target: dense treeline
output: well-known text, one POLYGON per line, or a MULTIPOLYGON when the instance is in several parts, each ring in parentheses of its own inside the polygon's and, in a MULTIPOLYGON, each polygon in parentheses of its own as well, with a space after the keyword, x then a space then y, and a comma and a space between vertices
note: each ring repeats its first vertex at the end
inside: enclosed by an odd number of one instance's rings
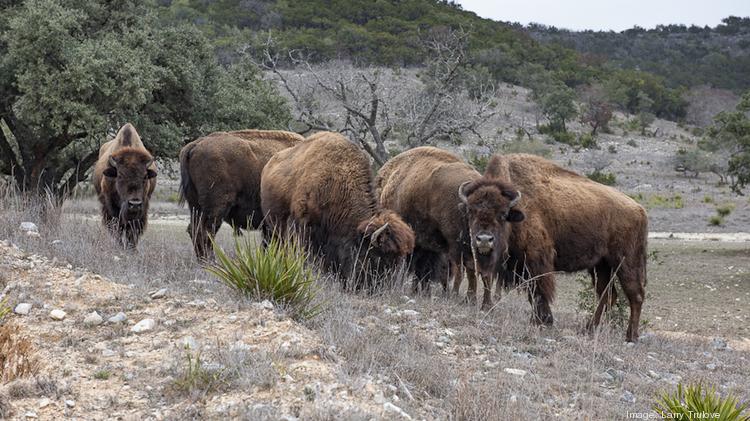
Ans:
POLYGON ((671 87, 706 85, 727 89, 740 93, 750 88, 750 19, 730 16, 713 28, 707 26, 661 25, 649 30, 637 27, 620 32, 599 32, 589 31, 575 32, 542 25, 530 25, 528 29, 534 38, 547 43, 554 43, 567 48, 572 48, 584 54, 604 59, 625 69, 639 69, 664 77, 667 84, 671 87))
POLYGON ((234 60, 238 47, 258 48, 270 33, 280 48, 303 51, 309 60, 318 62, 341 58, 360 63, 401 66, 420 65, 426 60, 420 42, 429 31, 442 27, 467 30, 471 35, 469 49, 472 64, 496 80, 527 86, 537 91, 553 87, 562 91, 593 83, 605 83, 612 103, 630 112, 646 111, 662 118, 679 119, 684 117, 686 104, 680 97, 680 91, 666 86, 664 79, 642 71, 612 68, 604 61, 555 43, 541 43, 532 38, 523 27, 480 18, 452 2, 435 0, 314 0, 302 1, 280 0, 156 0, 163 19, 188 21, 197 25, 213 40, 219 56, 228 63, 234 60))

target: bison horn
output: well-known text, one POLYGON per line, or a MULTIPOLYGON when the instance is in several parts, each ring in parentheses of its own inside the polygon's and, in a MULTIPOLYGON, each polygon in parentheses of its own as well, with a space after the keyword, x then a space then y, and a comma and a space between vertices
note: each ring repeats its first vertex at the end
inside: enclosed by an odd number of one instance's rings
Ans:
POLYGON ((116 168, 117 166, 116 162, 112 156, 110 156, 108 161, 108 165, 111 167, 116 168))
POLYGON ((388 228, 389 223, 386 223, 381 227, 374 231, 371 236, 371 243, 375 243, 376 242, 378 237, 388 228))
POLYGON ((463 191, 464 187, 472 182, 470 181, 466 181, 459 186, 458 193, 460 200, 465 204, 469 203, 468 202, 467 196, 466 196, 463 191))
POLYGON ((517 191, 517 196, 513 199, 511 200, 509 204, 509 208, 513 208, 518 202, 520 199, 522 195, 520 191, 517 191))

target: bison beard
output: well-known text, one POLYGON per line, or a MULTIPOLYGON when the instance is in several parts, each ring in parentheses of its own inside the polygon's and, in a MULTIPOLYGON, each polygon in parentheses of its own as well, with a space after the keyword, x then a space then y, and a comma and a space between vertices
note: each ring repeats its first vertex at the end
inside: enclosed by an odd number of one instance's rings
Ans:
POLYGON ((264 215, 264 237, 274 235, 283 237, 291 234, 300 235, 315 254, 319 255, 325 268, 337 273, 345 280, 350 280, 350 288, 374 287, 376 279, 395 267, 414 247, 414 233, 397 214, 379 207, 372 188, 372 174, 368 158, 353 144, 339 134, 322 132, 291 148, 277 153, 264 168, 261 178, 261 202, 264 215))

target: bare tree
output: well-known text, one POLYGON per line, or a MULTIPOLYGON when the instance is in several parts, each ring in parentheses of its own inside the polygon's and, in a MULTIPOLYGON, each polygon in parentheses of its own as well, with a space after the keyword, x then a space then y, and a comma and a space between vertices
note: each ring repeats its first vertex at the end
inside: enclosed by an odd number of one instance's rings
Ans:
POLYGON ((320 65, 313 65, 298 51, 279 52, 275 50, 273 40, 269 37, 258 64, 273 75, 286 93, 293 106, 296 117, 303 126, 302 132, 329 130, 341 132, 360 144, 379 166, 388 159, 387 143, 397 140, 410 147, 428 144, 439 139, 456 138, 468 133, 481 138, 479 128, 496 113, 496 91, 493 83, 480 78, 472 78, 472 69, 466 58, 467 33, 445 29, 431 31, 423 41, 428 60, 426 66, 418 73, 402 70, 364 66, 358 67, 346 62, 334 61, 320 65), (293 64, 292 69, 283 69, 283 63, 293 64))

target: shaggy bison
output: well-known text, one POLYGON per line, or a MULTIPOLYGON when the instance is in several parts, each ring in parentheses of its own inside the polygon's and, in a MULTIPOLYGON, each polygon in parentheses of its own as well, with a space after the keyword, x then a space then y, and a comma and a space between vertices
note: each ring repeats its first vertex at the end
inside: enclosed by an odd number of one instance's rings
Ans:
POLYGON ((103 144, 99 152, 99 157, 94 169, 93 181, 101 206, 103 223, 121 240, 126 248, 134 248, 146 226, 149 200, 156 184, 156 169, 152 155, 145 148, 135 128, 129 122, 121 128, 115 138, 103 144))
POLYGON ((321 131, 296 146, 277 153, 264 168, 261 179, 262 208, 266 217, 264 231, 266 238, 271 235, 285 235, 293 230, 303 233, 313 252, 320 255, 327 269, 336 271, 345 278, 352 277, 357 283, 372 286, 372 276, 381 274, 383 270, 395 265, 412 251, 414 246, 414 232, 396 213, 380 208, 373 187, 373 175, 368 158, 358 147, 339 134, 321 131))
POLYGON ((180 153, 181 179, 180 190, 180 203, 187 201, 190 209, 191 219, 188 231, 192 239, 196 256, 200 259, 207 259, 211 254, 210 239, 219 229, 223 221, 232 225, 238 233, 240 229, 259 228, 262 218, 260 203, 260 178, 262 169, 274 153, 294 145, 305 139, 296 133, 281 131, 243 130, 230 132, 217 132, 198 139, 183 147, 180 153))
POLYGON ((599 323, 603 311, 616 301, 615 290, 608 287, 615 273, 630 304, 630 316, 627 334, 627 341, 637 341, 640 314, 645 295, 646 275, 647 217, 644 208, 621 192, 588 179, 537 156, 522 154, 496 155, 489 161, 484 178, 511 183, 524 194, 517 207, 526 215, 525 222, 514 225, 506 234, 509 259, 503 270, 506 284, 522 280, 529 282, 529 296, 536 322, 552 325, 553 317, 549 306, 554 297, 554 271, 572 272, 587 269, 591 275, 599 298, 599 302, 589 326, 593 328, 599 323))
POLYGON ((472 167, 450 152, 433 147, 418 147, 402 153, 387 162, 379 171, 377 183, 382 205, 402 215, 405 221, 414 229, 416 237, 416 248, 413 261, 418 280, 415 287, 426 279, 439 277, 447 291, 447 280, 445 258, 446 252, 454 281, 454 292, 457 293, 463 276, 461 268, 466 266, 469 283, 469 301, 476 301, 476 271, 482 276, 484 284, 483 308, 491 307, 491 280, 495 278, 496 264, 504 258, 506 233, 509 229, 508 224, 523 221, 524 215, 514 208, 519 196, 514 186, 509 183, 483 177, 472 167))

